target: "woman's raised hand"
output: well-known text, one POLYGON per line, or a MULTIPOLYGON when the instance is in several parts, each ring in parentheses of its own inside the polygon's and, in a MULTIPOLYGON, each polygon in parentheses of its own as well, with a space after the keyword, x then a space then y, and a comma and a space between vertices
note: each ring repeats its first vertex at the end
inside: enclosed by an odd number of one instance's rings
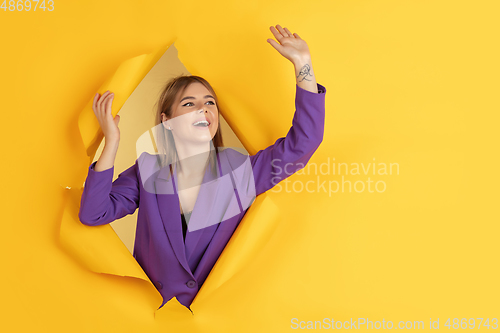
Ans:
POLYGON ((106 140, 106 142, 111 141, 116 141, 116 142, 120 140, 120 132, 118 126, 120 116, 117 114, 113 120, 111 109, 112 101, 115 95, 108 90, 100 96, 98 93, 94 96, 93 105, 93 110, 97 118, 106 140))
POLYGON ((310 52, 307 43, 302 39, 301 39, 297 33, 292 34, 287 28, 283 28, 277 24, 275 29, 272 25, 270 29, 274 36, 278 41, 279 43, 272 39, 267 39, 268 42, 282 55, 289 60, 294 64, 300 62, 305 60, 303 59, 310 59, 310 52))

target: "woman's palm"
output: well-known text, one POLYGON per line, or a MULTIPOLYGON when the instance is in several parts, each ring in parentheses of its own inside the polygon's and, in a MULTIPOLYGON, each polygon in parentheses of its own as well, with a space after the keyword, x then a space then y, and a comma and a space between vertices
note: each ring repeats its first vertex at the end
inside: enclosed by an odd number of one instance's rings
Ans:
POLYGON ((282 55, 286 58, 293 62, 301 59, 306 57, 310 57, 310 52, 307 43, 302 39, 296 33, 292 34, 287 28, 282 29, 280 25, 276 25, 277 29, 273 27, 269 27, 274 36, 278 41, 278 43, 272 39, 268 39, 272 46, 282 55))

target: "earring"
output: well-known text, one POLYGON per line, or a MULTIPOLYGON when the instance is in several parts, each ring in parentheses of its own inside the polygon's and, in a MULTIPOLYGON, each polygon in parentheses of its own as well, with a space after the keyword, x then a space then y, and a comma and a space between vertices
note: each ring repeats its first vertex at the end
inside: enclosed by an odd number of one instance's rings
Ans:
MULTIPOLYGON (((169 130, 172 130, 170 126, 168 127, 169 130)), ((162 122, 165 122, 162 120, 162 122)), ((167 119, 167 120, 169 120, 167 119)), ((163 115, 163 114, 162 114, 163 115)), ((163 118, 162 119, 163 119, 163 118)))

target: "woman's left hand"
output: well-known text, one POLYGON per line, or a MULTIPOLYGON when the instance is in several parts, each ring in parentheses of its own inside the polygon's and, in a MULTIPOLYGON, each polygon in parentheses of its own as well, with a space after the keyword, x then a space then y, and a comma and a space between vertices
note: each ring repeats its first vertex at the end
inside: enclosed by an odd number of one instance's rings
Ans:
POLYGON ((277 24, 275 29, 272 25, 270 29, 274 36, 279 42, 279 43, 272 39, 267 39, 268 42, 282 55, 293 63, 296 63, 304 60, 305 59, 310 59, 310 52, 307 43, 302 39, 296 33, 292 34, 287 28, 283 28, 277 24))

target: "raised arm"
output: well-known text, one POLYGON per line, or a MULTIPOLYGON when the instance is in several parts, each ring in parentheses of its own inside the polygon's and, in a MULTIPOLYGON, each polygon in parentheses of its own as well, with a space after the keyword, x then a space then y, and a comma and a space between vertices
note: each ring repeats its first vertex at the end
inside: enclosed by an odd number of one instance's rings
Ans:
POLYGON ((83 193, 81 199, 79 214, 79 219, 83 224, 91 226, 101 225, 109 223, 126 215, 134 213, 139 204, 139 180, 137 162, 132 166, 120 174, 113 183, 114 163, 120 139, 120 132, 118 126, 120 117, 117 115, 113 118, 111 110, 114 94, 107 91, 101 96, 97 94, 94 96, 93 109, 105 137, 105 146, 99 160, 93 163, 89 166, 88 173, 83 193))
POLYGON ((306 43, 296 34, 291 34, 287 28, 283 29, 278 25, 278 30, 271 27, 272 32, 281 44, 277 43, 273 40, 268 40, 279 52, 294 64, 297 82, 295 104, 296 109, 291 127, 286 136, 280 138, 272 145, 250 156, 254 177, 256 193, 258 195, 272 188, 278 183, 304 167, 322 142, 324 130, 325 108, 325 97, 326 91, 325 87, 317 83, 314 77, 308 48, 306 43))
POLYGON ((135 164, 119 174, 118 178, 113 183, 114 166, 108 169, 101 171, 95 171, 96 161, 89 166, 88 174, 81 199, 79 214, 79 218, 82 223, 89 226, 96 226, 110 223, 129 214, 133 214, 139 205, 139 196, 140 190, 139 186, 138 165, 136 160, 135 164))

